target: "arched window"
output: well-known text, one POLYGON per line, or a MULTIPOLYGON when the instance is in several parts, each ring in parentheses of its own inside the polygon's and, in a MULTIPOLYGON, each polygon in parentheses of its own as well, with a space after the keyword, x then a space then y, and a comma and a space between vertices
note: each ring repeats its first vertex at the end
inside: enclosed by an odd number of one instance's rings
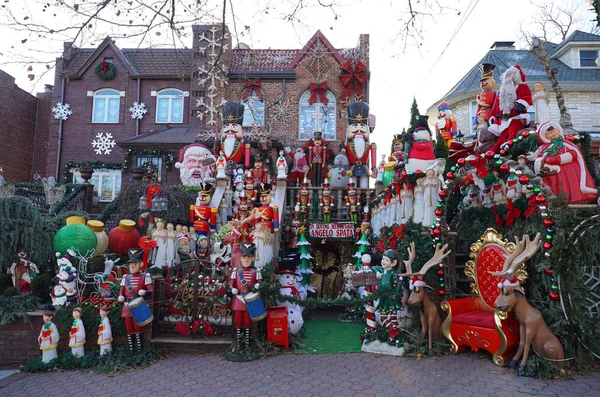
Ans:
POLYGON ((309 101, 312 93, 307 89, 300 98, 299 109, 299 140, 307 140, 313 138, 315 131, 320 131, 324 140, 336 140, 336 101, 334 95, 328 90, 325 94, 328 101, 327 105, 323 104, 317 95, 317 100, 311 105, 309 101))
POLYGON ((119 123, 120 95, 119 91, 112 89, 103 89, 95 92, 93 95, 93 108, 92 123, 119 123))
POLYGON ((184 92, 176 89, 165 89, 157 93, 156 123, 183 123, 184 99, 184 92))
POLYGON ((264 126, 264 105, 263 101, 258 98, 254 91, 251 96, 241 102, 243 103, 244 109, 243 126, 246 127, 260 126, 264 126))

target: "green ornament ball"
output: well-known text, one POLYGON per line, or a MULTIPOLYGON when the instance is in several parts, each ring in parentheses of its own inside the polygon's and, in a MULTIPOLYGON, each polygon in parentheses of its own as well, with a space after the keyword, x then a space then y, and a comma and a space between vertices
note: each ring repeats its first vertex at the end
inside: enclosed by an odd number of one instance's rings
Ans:
POLYGON ((66 253, 68 249, 76 249, 83 255, 84 255, 97 247, 97 238, 95 234, 87 225, 81 224, 70 224, 60 228, 54 238, 54 250, 62 254, 66 253))

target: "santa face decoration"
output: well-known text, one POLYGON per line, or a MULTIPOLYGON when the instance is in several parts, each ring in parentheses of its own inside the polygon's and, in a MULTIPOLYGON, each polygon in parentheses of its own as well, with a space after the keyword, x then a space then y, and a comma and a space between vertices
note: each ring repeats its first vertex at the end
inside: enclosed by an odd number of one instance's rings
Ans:
POLYGON ((180 179, 183 185, 188 186, 199 186, 204 182, 214 180, 212 166, 216 163, 216 159, 210 150, 202 145, 186 147, 182 163, 177 163, 176 167, 180 169, 180 179))

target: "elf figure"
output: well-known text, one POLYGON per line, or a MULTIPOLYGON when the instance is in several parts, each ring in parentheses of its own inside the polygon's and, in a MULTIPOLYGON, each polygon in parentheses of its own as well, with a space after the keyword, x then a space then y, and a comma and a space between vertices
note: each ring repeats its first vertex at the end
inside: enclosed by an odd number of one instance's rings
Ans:
POLYGON ((134 319, 127 305, 135 299, 139 297, 143 297, 153 292, 152 280, 149 274, 144 275, 139 272, 143 262, 142 263, 143 249, 130 249, 128 254, 130 258, 128 262, 129 268, 129 274, 125 275, 121 281, 120 292, 118 299, 119 302, 124 302, 121 315, 125 322, 129 347, 132 352, 134 348, 134 338, 136 348, 141 350, 143 346, 143 328, 138 325, 134 319))
POLYGON ((312 201, 308 187, 309 187, 309 183, 305 177, 301 185, 301 189, 297 199, 297 204, 299 207, 299 218, 301 223, 303 223, 307 220, 308 207, 311 207, 312 201))
POLYGON ((99 308, 100 320, 97 333, 98 335, 98 340, 97 342, 100 347, 100 357, 108 353, 112 352, 112 331, 110 321, 108 317, 109 310, 111 309, 107 306, 103 306, 99 308))
POLYGON ((52 321, 54 313, 49 311, 43 313, 43 318, 44 324, 38 338, 38 343, 42 352, 42 362, 46 364, 57 358, 57 347, 60 337, 56 326, 52 321))
MULTIPOLYGON (((371 267, 376 273, 377 278, 380 279, 379 290, 392 292, 401 296, 402 292, 402 286, 401 279, 397 276, 395 268, 398 264, 399 259, 399 255, 396 250, 388 249, 383 254, 381 262, 381 267, 377 266, 371 267)), ((379 321, 389 332, 391 340, 395 339, 399 331, 399 325, 397 319, 397 311, 403 309, 402 300, 399 296, 382 296, 374 310, 379 313, 379 321)))
POLYGON ((345 201, 346 206, 349 207, 349 213, 350 219, 355 225, 358 224, 358 209, 360 205, 360 199, 355 188, 355 185, 351 177, 348 184, 348 196, 346 196, 345 201))
POLYGON ((326 224, 331 222, 331 213, 332 209, 335 205, 335 199, 331 196, 330 187, 330 183, 326 177, 322 185, 323 189, 319 204, 322 208, 323 216, 323 220, 326 224))
POLYGON ((252 322, 246 304, 244 300, 244 296, 252 291, 253 287, 259 288, 259 283, 262 279, 261 273, 254 268, 254 263, 256 247, 254 243, 240 243, 241 255, 241 268, 237 268, 231 275, 230 282, 230 288, 234 298, 232 302, 232 310, 234 313, 234 323, 236 330, 236 344, 234 349, 235 353, 245 347, 249 347, 252 322))
POLYGON ((85 337, 86 339, 85 329, 82 320, 81 321, 82 310, 79 306, 73 309, 72 315, 74 319, 71 328, 69 336, 69 346, 74 357, 83 357, 85 354, 84 350, 84 346, 86 342, 85 337))

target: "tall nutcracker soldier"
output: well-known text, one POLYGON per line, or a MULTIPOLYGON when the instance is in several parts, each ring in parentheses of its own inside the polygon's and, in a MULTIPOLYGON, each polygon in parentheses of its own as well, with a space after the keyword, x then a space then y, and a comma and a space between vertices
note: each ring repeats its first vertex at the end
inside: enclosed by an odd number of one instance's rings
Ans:
POLYGON ((255 156, 254 168, 251 171, 252 176, 254 179, 255 183, 259 184, 264 183, 264 184, 269 183, 270 176, 268 170, 264 164, 263 160, 262 155, 257 153, 255 156))
POLYGON ((308 182, 305 177, 301 185, 301 189, 299 194, 297 197, 297 204, 299 208, 299 220, 303 225, 307 218, 308 208, 312 205, 312 200, 310 196, 309 186, 309 182, 308 182))
POLYGON ((321 185, 323 168, 325 166, 327 146, 329 144, 322 137, 322 133, 319 131, 314 131, 314 139, 309 140, 307 144, 309 151, 309 163, 311 164, 312 172, 312 180, 313 186, 318 187, 321 185))
POLYGON ((143 264, 143 257, 144 251, 141 249, 130 249, 128 253, 130 259, 128 260, 129 273, 123 277, 120 287, 120 293, 117 300, 124 303, 121 313, 121 317, 125 323, 129 348, 132 352, 134 348, 134 338, 135 340, 135 347, 140 351, 143 346, 143 328, 138 325, 128 307, 127 304, 139 297, 144 297, 150 295, 153 291, 152 280, 149 274, 145 274, 139 273, 143 264))
POLYGON ((260 222, 266 225, 272 233, 279 230, 279 216, 277 207, 272 207, 271 204, 272 199, 271 194, 272 189, 270 184, 262 184, 260 191, 260 200, 261 206, 252 210, 253 219, 254 217, 252 224, 255 225, 260 222))
POLYGON ((355 102, 348 105, 348 125, 346 133, 346 145, 345 147, 347 156, 352 168, 352 175, 358 179, 361 188, 368 188, 369 169, 368 168, 369 156, 370 152, 374 163, 376 158, 375 148, 369 144, 369 139, 370 129, 368 124, 369 112, 369 105, 365 102, 355 102))
POLYGON ((245 149, 242 126, 244 113, 244 105, 232 102, 228 102, 223 105, 223 126, 221 130, 221 141, 222 147, 227 163, 227 167, 226 171, 227 175, 233 175, 238 165, 243 164, 245 149))
POLYGON ((473 121, 474 130, 477 130, 488 127, 489 118, 495 115, 491 113, 497 94, 495 90, 494 90, 496 83, 493 77, 493 73, 495 68, 495 64, 486 63, 478 65, 481 73, 480 86, 482 91, 476 96, 477 102, 476 115, 473 121))
POLYGON ((331 215, 332 209, 335 205, 335 199, 331 196, 329 179, 325 178, 325 180, 322 185, 323 190, 322 191, 322 196, 319 204, 322 208, 323 220, 326 224, 331 222, 331 215))
POLYGON ((357 194, 357 189, 356 191, 355 185, 351 177, 347 186, 348 188, 348 195, 346 196, 345 203, 349 209, 349 213, 350 219, 356 226, 358 223, 358 214, 360 203, 360 198, 357 194))
POLYGON ((255 188, 255 183, 254 178, 251 174, 246 176, 245 183, 244 191, 243 195, 245 195, 246 196, 251 210, 253 207, 258 197, 258 194, 256 189, 255 188))
POLYGON ((193 227, 197 234, 207 236, 209 232, 215 231, 216 225, 216 221, 217 209, 210 207, 211 196, 213 188, 211 184, 203 183, 197 197, 195 207, 194 205, 192 216, 193 227))
POLYGON ((231 291, 234 296, 232 303, 232 310, 234 313, 234 323, 236 330, 236 344, 234 349, 235 353, 245 347, 249 347, 250 341, 250 334, 252 322, 244 298, 245 295, 252 292, 253 287, 258 290, 259 282, 262 281, 262 274, 254 268, 254 264, 256 247, 254 243, 241 242, 240 244, 241 254, 241 263, 242 267, 231 273, 230 282, 231 291))

